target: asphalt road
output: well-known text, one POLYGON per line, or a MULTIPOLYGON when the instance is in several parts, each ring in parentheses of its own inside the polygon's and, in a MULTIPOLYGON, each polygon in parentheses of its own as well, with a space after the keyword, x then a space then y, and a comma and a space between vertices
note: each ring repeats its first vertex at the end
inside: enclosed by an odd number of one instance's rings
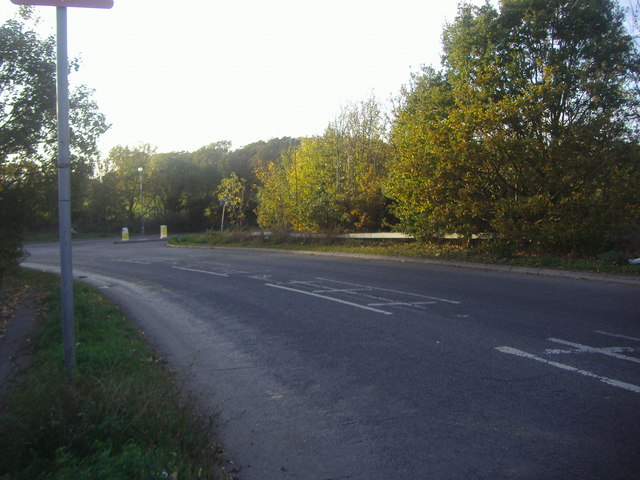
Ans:
MULTIPOLYGON (((204 412, 218 413, 222 442, 240 480, 299 479, 303 480, 476 479, 639 479, 640 473, 640 287, 394 261, 327 257, 266 250, 167 248, 161 243, 112 244, 101 240, 74 243, 74 274, 99 287, 125 307, 151 342, 182 374, 188 388, 198 396, 204 412)), ((57 245, 30 245, 27 267, 53 269, 58 261, 57 245)))

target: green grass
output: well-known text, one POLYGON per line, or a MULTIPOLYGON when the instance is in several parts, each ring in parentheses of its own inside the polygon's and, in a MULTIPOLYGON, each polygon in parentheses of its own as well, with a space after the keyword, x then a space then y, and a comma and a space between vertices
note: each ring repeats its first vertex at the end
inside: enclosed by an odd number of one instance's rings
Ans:
POLYGON ((68 379, 63 372, 59 287, 58 277, 24 270, 20 275, 35 290, 41 292, 41 326, 34 340, 34 352, 30 368, 18 377, 2 402, 0 413, 0 477, 9 473, 11 480, 132 479, 217 479, 226 477, 216 465, 216 449, 207 438, 211 421, 197 417, 191 400, 181 394, 174 376, 144 340, 144 335, 132 327, 119 309, 92 287, 80 284, 74 287, 77 352, 77 374, 68 379))
POLYGON ((454 241, 442 241, 426 243, 387 240, 383 241, 371 240, 357 240, 339 239, 334 236, 324 236, 308 238, 292 238, 285 235, 275 235, 268 238, 253 236, 241 231, 220 233, 211 231, 204 234, 170 238, 169 244, 179 246, 221 246, 319 251, 435 259, 455 261, 555 269, 574 271, 597 272, 630 275, 640 275, 640 266, 627 264, 625 255, 619 252, 605 252, 593 257, 582 257, 530 254, 523 252, 518 252, 486 242, 470 247, 454 241))

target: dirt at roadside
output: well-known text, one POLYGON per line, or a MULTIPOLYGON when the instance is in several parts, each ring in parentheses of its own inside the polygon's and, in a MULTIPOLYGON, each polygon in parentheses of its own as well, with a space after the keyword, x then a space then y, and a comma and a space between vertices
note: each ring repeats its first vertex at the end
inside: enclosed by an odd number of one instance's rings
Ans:
MULTIPOLYGON (((2 338, 10 321, 14 315, 16 309, 31 292, 29 285, 23 285, 18 288, 13 290, 10 294, 7 294, 7 298, 3 300, 0 306, 0 339, 2 338)), ((1 295, 4 292, 0 292, 1 295)))
POLYGON ((27 284, 17 289, 4 300, 0 308, 0 396, 2 396, 11 381, 17 373, 25 368, 28 364, 31 352, 31 338, 36 326, 37 310, 37 301, 36 296, 27 284))

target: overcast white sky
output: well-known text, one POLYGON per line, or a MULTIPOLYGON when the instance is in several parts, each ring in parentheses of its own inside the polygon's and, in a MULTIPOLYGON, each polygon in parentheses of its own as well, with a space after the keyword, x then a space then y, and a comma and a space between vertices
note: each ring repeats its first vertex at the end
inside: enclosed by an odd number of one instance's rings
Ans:
MULTIPOLYGON (((116 0, 112 10, 68 8, 70 56, 80 56, 82 69, 71 77, 72 84, 85 83, 96 90, 95 97, 113 128, 102 138, 101 147, 104 154, 115 145, 134 146, 142 142, 158 147, 158 151, 193 150, 217 140, 231 140, 234 149, 255 141, 284 136, 307 136, 320 134, 344 104, 364 99, 373 93, 383 102, 398 94, 402 85, 408 83, 411 73, 424 64, 440 65, 440 36, 444 22, 455 19, 458 0, 188 0, 116 0)), ((55 7, 36 7, 45 31, 55 32, 55 7)), ((10 18, 19 8, 6 0, 0 0, 0 22, 10 18)))

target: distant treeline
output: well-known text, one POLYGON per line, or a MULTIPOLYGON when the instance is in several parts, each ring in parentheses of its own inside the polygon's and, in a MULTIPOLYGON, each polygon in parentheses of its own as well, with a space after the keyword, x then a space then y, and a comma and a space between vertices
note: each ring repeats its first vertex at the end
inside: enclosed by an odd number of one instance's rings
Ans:
MULTIPOLYGON (((124 226, 135 232, 143 215, 149 229, 166 223, 171 231, 197 232, 219 227, 223 200, 230 225, 239 228, 261 228, 280 231, 339 232, 399 230, 425 240, 454 232, 469 240, 478 233, 491 233, 492 241, 514 249, 561 253, 592 253, 614 248, 638 253, 640 246, 640 88, 640 55, 618 3, 612 0, 573 1, 567 0, 503 0, 499 7, 461 4, 456 19, 443 28, 443 62, 440 69, 425 67, 415 73, 388 109, 374 98, 346 105, 321 135, 310 138, 281 138, 257 142, 232 151, 229 142, 217 142, 193 152, 158 153, 149 145, 115 147, 104 159, 97 154, 96 138, 109 127, 85 87, 74 94, 72 124, 73 182, 73 220, 76 231, 117 231, 124 226)), ((40 40, 18 20, 2 25, 0 149, 2 222, 13 224, 21 231, 53 230, 57 224, 55 149, 54 57, 51 39, 40 40)))

